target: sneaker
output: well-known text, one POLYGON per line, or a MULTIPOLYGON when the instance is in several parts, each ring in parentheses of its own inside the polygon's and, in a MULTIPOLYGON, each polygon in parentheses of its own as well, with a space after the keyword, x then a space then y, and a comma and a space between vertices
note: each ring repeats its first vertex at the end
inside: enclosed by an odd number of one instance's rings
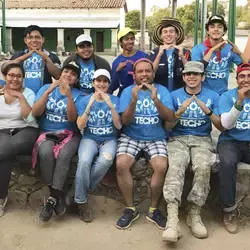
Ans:
POLYGON ((88 205, 88 202, 87 202, 83 204, 78 204, 80 219, 88 223, 92 222, 93 221, 93 217, 92 212, 88 205))
POLYGON ((57 216, 61 216, 65 214, 66 210, 66 206, 65 204, 64 197, 59 196, 59 199, 58 197, 56 205, 54 209, 54 210, 57 216))
POLYGON ((161 213, 159 209, 155 209, 153 213, 149 213, 149 211, 146 217, 147 220, 155 224, 159 229, 163 229, 163 230, 165 229, 167 220, 166 219, 161 213))
POLYGON ((50 220, 53 214, 53 212, 55 208, 57 201, 55 198, 51 197, 49 197, 40 214, 39 219, 42 221, 46 222, 50 220))
POLYGON ((8 199, 7 196, 3 199, 0 199, 0 216, 1 218, 4 214, 4 210, 8 199))
POLYGON ((233 234, 235 234, 239 232, 238 223, 239 212, 238 209, 236 209, 231 212, 224 212, 223 220, 225 229, 230 233, 233 234))
POLYGON ((131 226, 132 222, 138 219, 139 218, 139 214, 138 212, 133 210, 133 209, 126 208, 124 211, 124 214, 118 219, 117 224, 117 228, 122 229, 126 229, 131 226))

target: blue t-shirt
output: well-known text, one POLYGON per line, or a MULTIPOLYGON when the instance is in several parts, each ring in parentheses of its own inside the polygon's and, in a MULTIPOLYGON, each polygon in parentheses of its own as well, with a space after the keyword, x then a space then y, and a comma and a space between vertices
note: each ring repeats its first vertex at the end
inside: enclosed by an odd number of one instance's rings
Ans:
POLYGON ((167 56, 168 64, 168 89, 171 93, 174 89, 174 80, 173 82, 174 76, 174 58, 173 54, 175 50, 176 49, 167 49, 169 50, 165 50, 166 56, 167 56))
MULTIPOLYGON (((52 82, 52 76, 48 70, 48 69, 44 62, 40 61, 42 60, 40 56, 36 53, 34 52, 28 59, 21 63, 21 65, 23 65, 25 72, 25 77, 24 82, 25 86, 33 90, 33 92, 37 93, 40 88, 41 87, 46 84, 48 84, 52 82)), ((61 68, 61 63, 59 59, 55 53, 53 52, 49 52, 43 48, 43 52, 47 54, 50 59, 54 64, 56 67, 61 68)), ((24 51, 20 51, 16 53, 12 56, 10 60, 13 60, 20 57, 29 52, 26 48, 24 51)))
MULTIPOLYGON (((243 102, 243 110, 242 110, 240 115, 236 122, 234 128, 225 131, 221 133, 219 137, 219 141, 226 140, 227 140, 250 141, 250 98, 245 98, 243 102)), ((234 104, 238 99, 238 88, 234 88, 226 92, 220 97, 219 106, 219 112, 220 114, 229 112, 232 108, 234 104)))
MULTIPOLYGON (((162 140, 166 139, 167 135, 164 129, 164 121, 160 116, 158 111, 155 105, 150 96, 152 92, 149 90, 139 90, 138 95, 134 117, 132 122, 128 125, 123 125, 123 133, 135 140, 151 141, 154 140, 162 140)), ((171 96, 169 91, 164 86, 157 84, 153 84, 157 89, 157 95, 160 101, 168 108, 173 110, 173 104, 171 96)), ((131 101, 132 97, 132 90, 134 86, 133 85, 126 88, 122 93, 120 99, 120 113, 123 113, 128 107, 131 101)))
POLYGON ((87 94, 93 93, 94 89, 92 84, 94 75, 95 67, 93 59, 89 60, 91 61, 86 62, 79 58, 79 63, 81 68, 81 72, 79 81, 80 85, 80 90, 87 94))
POLYGON ((111 92, 112 92, 119 88, 119 94, 117 95, 120 95, 124 88, 125 88, 133 84, 134 83, 133 74, 132 76, 133 70, 133 63, 132 65, 129 61, 127 64, 121 71, 117 72, 116 71, 117 68, 120 63, 128 60, 134 62, 142 58, 146 58, 147 56, 145 52, 141 51, 138 50, 133 56, 127 57, 123 56, 122 54, 120 55, 113 61, 112 66, 112 82, 110 88, 111 92))
POLYGON ((25 76, 24 83, 25 87, 32 89, 36 94, 43 85, 44 71, 45 64, 41 56, 38 54, 34 52, 32 55, 23 62, 23 67, 25 72, 25 76))
MULTIPOLYGON (((216 91, 220 95, 228 89, 228 80, 230 72, 230 64, 233 62, 238 65, 242 63, 242 61, 239 55, 232 52, 232 46, 229 44, 225 44, 225 45, 221 50, 221 61, 219 62, 215 52, 213 53, 205 70, 206 76, 205 80, 203 83, 203 87, 216 91)), ((198 61, 204 58, 204 53, 207 49, 206 46, 202 43, 197 45, 192 49, 191 56, 192 61, 198 61)))
MULTIPOLYGON (((112 114, 110 109, 106 103, 105 101, 100 102, 94 101, 89 114, 88 117, 88 121, 86 127, 87 128, 84 128, 83 138, 86 138, 101 142, 114 139, 116 136, 117 131, 113 123, 112 114)), ((92 95, 91 93, 90 95, 86 96, 81 96, 77 102, 77 106, 76 104, 78 115, 80 116, 83 114, 87 106, 92 95)), ((111 95, 110 96, 111 100, 118 113, 119 111, 119 98, 115 96, 111 95)))
MULTIPOLYGON (((40 118, 39 122, 40 128, 44 131, 54 131, 67 129, 70 130, 77 131, 76 123, 74 122, 69 122, 67 118, 67 103, 68 97, 60 93, 59 87, 56 87, 49 95, 46 106, 44 112, 40 118)), ((36 101, 42 96, 45 91, 49 88, 50 84, 46 84, 39 90, 36 96, 36 101)), ((81 94, 81 92, 77 89, 72 88, 72 95, 74 102, 75 103, 77 99, 81 94)))
MULTIPOLYGON (((201 136, 209 136, 211 132, 212 128, 212 124, 209 118, 202 110, 195 100, 193 100, 186 110, 181 116, 181 117, 176 125, 172 130, 172 136, 188 135, 201 136)), ((204 88, 202 88, 201 92, 195 96, 201 101, 217 115, 218 115, 219 95, 214 91, 204 88)), ((186 92, 184 88, 181 88, 171 93, 173 100, 175 112, 179 109, 184 101, 192 97, 193 96, 186 92)))

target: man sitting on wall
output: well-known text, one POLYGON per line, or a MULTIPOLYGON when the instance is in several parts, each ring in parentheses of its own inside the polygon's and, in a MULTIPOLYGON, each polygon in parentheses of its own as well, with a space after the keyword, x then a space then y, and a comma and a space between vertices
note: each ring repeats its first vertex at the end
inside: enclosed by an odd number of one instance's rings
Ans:
POLYGON ((117 222, 118 229, 125 229, 129 227, 133 221, 139 218, 139 214, 134 206, 133 197, 133 180, 130 171, 131 167, 142 153, 143 153, 154 171, 151 181, 151 204, 146 218, 151 222, 157 225, 159 228, 164 229, 166 224, 166 220, 160 212, 158 208, 162 194, 162 190, 168 163, 166 144, 166 135, 163 124, 165 120, 170 122, 173 118, 173 108, 171 95, 167 89, 161 85, 153 83, 154 76, 153 63, 149 60, 144 58, 135 62, 134 67, 134 75, 135 85, 131 85, 123 90, 120 99, 120 111, 122 114, 122 119, 123 127, 121 136, 118 140, 117 158, 116 162, 117 176, 117 180, 126 204, 126 208, 123 215, 117 222))
POLYGON ((238 225, 237 221, 238 215, 238 211, 236 201, 236 186, 237 166, 239 162, 244 162, 250 165, 250 63, 246 64, 242 64, 238 66, 236 79, 239 86, 226 92, 220 97, 219 108, 222 126, 226 129, 220 136, 217 148, 220 160, 219 178, 220 186, 219 190, 222 208, 224 213, 223 221, 226 229, 229 233, 238 233, 238 225))
POLYGON ((164 196, 167 203, 167 210, 168 214, 166 230, 163 234, 163 240, 170 242, 176 242, 180 236, 180 232, 178 214, 178 209, 181 202, 181 198, 185 179, 185 172, 191 163, 191 169, 194 173, 194 177, 191 190, 187 198, 190 203, 190 208, 187 219, 187 223, 191 230, 193 235, 198 238, 206 238, 208 235, 207 230, 202 221, 200 215, 202 206, 205 204, 210 188, 210 173, 212 165, 215 163, 216 157, 212 144, 211 134, 212 124, 219 129, 223 129, 220 123, 220 117, 217 116, 218 112, 219 95, 214 91, 207 89, 202 86, 202 82, 204 79, 204 64, 200 62, 195 62, 191 61, 186 63, 183 72, 183 79, 186 84, 185 87, 172 92, 175 114, 175 121, 170 123, 166 123, 167 129, 172 129, 171 134, 171 140, 167 143, 167 147, 169 154, 169 168, 167 173, 163 190, 164 196))

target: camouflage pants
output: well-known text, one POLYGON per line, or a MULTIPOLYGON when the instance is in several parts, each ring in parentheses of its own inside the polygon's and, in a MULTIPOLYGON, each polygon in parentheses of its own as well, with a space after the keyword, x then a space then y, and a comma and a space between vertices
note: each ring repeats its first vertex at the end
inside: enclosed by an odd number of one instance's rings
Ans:
POLYGON ((185 178, 185 172, 190 165, 194 174, 194 177, 191 190, 187 198, 189 202, 193 203, 199 206, 203 206, 205 204, 210 188, 210 177, 211 167, 214 163, 215 158, 216 160, 216 155, 212 146, 212 142, 210 137, 193 136, 189 135, 187 136, 177 136, 173 138, 172 137, 173 141, 167 143, 167 147, 169 159, 169 168, 165 180, 163 191, 164 197, 167 202, 181 203, 181 199, 185 178))

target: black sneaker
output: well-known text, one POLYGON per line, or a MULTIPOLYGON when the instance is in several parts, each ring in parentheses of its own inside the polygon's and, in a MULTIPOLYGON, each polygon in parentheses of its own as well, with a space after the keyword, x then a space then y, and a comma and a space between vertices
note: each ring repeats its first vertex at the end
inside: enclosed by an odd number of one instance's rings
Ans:
POLYGON ((54 210, 57 216, 61 216, 65 214, 66 210, 66 206, 65 202, 64 197, 59 196, 59 199, 58 197, 56 205, 54 209, 54 210))
POLYGON ((49 197, 40 214, 39 219, 45 222, 49 221, 51 218, 57 202, 55 198, 51 197, 49 197))
POLYGON ((132 209, 127 208, 124 210, 124 214, 118 219, 117 224, 117 228, 122 229, 126 229, 131 226, 132 222, 138 219, 139 217, 139 213, 137 211, 133 211, 132 209))
POLYGON ((166 219, 161 213, 159 209, 155 209, 153 213, 149 213, 148 211, 147 217, 146 215, 147 220, 153 223, 159 228, 164 230, 165 229, 167 220, 166 219))

